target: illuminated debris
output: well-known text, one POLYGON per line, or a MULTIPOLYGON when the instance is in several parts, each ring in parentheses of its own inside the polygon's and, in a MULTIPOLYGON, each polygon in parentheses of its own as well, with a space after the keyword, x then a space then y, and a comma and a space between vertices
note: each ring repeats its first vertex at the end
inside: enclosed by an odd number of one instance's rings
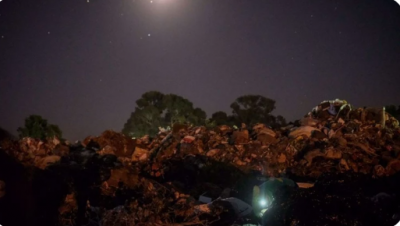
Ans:
POLYGON ((310 183, 296 182, 298 183, 296 183, 299 188, 309 188, 314 187, 314 184, 310 183))
MULTIPOLYGON (((381 108, 354 108, 345 101, 323 102, 309 114, 297 122, 284 128, 274 130, 264 124, 244 125, 237 127, 221 126, 211 129, 180 124, 175 125, 170 129, 159 128, 158 134, 134 139, 113 131, 106 131, 97 137, 88 137, 80 144, 68 145, 57 140, 40 141, 30 138, 24 138, 18 141, 4 141, 0 143, 5 152, 30 169, 39 170, 44 173, 56 173, 60 178, 67 177, 69 190, 65 191, 61 199, 65 199, 68 194, 74 194, 78 208, 70 208, 66 200, 62 206, 62 215, 72 220, 89 218, 93 213, 93 221, 102 222, 106 225, 117 222, 146 225, 165 225, 184 222, 193 225, 205 225, 215 220, 214 225, 231 225, 240 215, 231 203, 216 199, 236 198, 252 206, 271 204, 271 208, 265 214, 270 217, 266 222, 287 220, 280 225, 307 225, 303 221, 313 225, 323 225, 327 222, 346 225, 359 222, 365 222, 357 212, 354 218, 336 210, 331 210, 328 202, 338 203, 346 211, 348 207, 365 209, 364 205, 378 205, 369 203, 363 199, 372 195, 361 194, 356 186, 352 185, 345 189, 351 189, 351 195, 342 192, 343 186, 335 179, 337 174, 347 175, 356 173, 382 180, 394 177, 400 170, 400 133, 397 121, 381 108), (272 192, 276 203, 262 199, 252 201, 254 184, 238 182, 252 174, 266 177, 279 177, 283 174, 298 182, 298 186, 309 187, 305 191, 290 193, 285 196, 279 193, 285 190, 272 192), (215 205, 211 209, 198 203, 199 197, 206 192, 215 205), (303 217, 306 207, 308 212, 319 213, 314 221, 307 221, 303 217), (78 211, 86 206, 87 199, 91 205, 86 212, 78 211), (226 188, 232 189, 230 194, 220 195, 226 188), (285 216, 286 210, 294 214, 285 216), (279 203, 282 207, 276 208, 279 203)), ((381 212, 374 212, 372 206, 367 212, 380 217, 381 212)), ((350 185, 345 177, 343 185, 350 185)))
POLYGON ((327 100, 322 102, 312 110, 309 114, 319 119, 325 119, 331 116, 339 116, 343 115, 347 118, 349 113, 352 109, 352 106, 345 100, 336 99, 334 100, 327 100))
POLYGON ((274 144, 277 143, 278 139, 277 138, 277 133, 271 129, 267 127, 263 124, 258 124, 253 127, 253 136, 255 136, 255 140, 259 141, 262 145, 274 144))
POLYGON ((137 147, 136 146, 135 150, 132 155, 132 159, 130 159, 134 162, 139 161, 144 161, 148 159, 149 155, 149 151, 145 149, 137 147))
POLYGON ((306 138, 311 137, 313 131, 318 131, 318 129, 314 127, 308 126, 303 126, 298 128, 297 128, 290 132, 289 137, 292 138, 296 138, 300 136, 302 136, 306 138))
POLYGON ((74 222, 74 220, 77 210, 77 206, 76 195, 73 193, 69 194, 67 194, 63 203, 59 208, 58 210, 60 215, 61 220, 61 224, 65 225, 69 225, 67 224, 70 223, 74 222))
POLYGON ((41 169, 45 169, 47 167, 52 164, 54 164, 59 161, 60 161, 61 156, 60 158, 60 156, 52 155, 51 156, 47 156, 43 158, 39 159, 35 165, 39 168, 41 169))
POLYGON ((126 136, 121 133, 119 133, 109 130, 104 132, 98 137, 88 137, 81 143, 85 146, 94 147, 92 146, 96 146, 101 150, 99 150, 101 154, 114 154, 120 157, 131 157, 136 145, 135 141, 126 136))

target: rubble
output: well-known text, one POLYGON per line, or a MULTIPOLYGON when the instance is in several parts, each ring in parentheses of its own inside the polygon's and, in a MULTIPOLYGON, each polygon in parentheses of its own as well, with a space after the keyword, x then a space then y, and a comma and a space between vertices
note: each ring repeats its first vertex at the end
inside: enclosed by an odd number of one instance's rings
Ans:
MULTIPOLYGON (((372 180, 382 180, 396 176, 400 170, 400 136, 399 123, 382 108, 355 108, 346 101, 334 100, 322 102, 296 124, 275 130, 263 124, 257 124, 250 128, 244 124, 239 127, 220 126, 212 129, 193 126, 175 124, 172 128, 160 128, 160 132, 154 137, 146 136, 134 139, 113 131, 106 131, 97 137, 88 137, 81 143, 69 145, 55 138, 41 141, 27 137, 17 141, 1 141, 0 146, 6 154, 15 159, 27 169, 58 175, 68 189, 64 191, 58 211, 61 225, 78 225, 89 222, 100 225, 229 225, 244 217, 235 203, 245 203, 252 204, 252 188, 243 187, 250 184, 239 182, 256 175, 267 178, 285 176, 297 181, 297 186, 303 189, 287 195, 285 205, 275 205, 263 216, 270 218, 264 222, 276 222, 269 225, 305 225, 301 211, 303 203, 311 203, 318 206, 315 196, 328 203, 330 193, 323 194, 332 182, 336 186, 337 181, 326 179, 326 175, 333 175, 333 179, 341 175, 362 175, 372 180), (289 210, 295 213, 291 218, 284 221, 282 213, 289 210), (234 192, 226 192, 238 188, 241 197, 228 197, 234 192), (198 201, 206 192, 208 203, 204 204, 198 201), (302 201, 303 197, 310 197, 310 202, 302 201)), ((326 213, 325 220, 343 224, 360 222, 355 216, 354 221, 345 218, 344 214, 326 213)), ((0 177, 0 202, 4 192, 7 181, 0 177)), ((354 200, 349 205, 360 207, 356 202, 369 204, 354 196, 354 200)), ((332 193, 332 199, 338 202, 343 198, 332 193)), ((284 202, 278 194, 274 203, 284 202)), ((363 193, 362 197, 372 195, 363 193)))

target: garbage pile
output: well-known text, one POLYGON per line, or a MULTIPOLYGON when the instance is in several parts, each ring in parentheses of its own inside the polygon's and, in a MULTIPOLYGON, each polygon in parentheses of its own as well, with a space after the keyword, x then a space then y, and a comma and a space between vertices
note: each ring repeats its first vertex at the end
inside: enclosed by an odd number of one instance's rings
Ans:
POLYGON ((298 172, 294 174, 307 174, 311 176, 317 177, 323 172, 339 171, 341 172, 350 171, 358 173, 371 174, 377 177, 392 175, 400 170, 397 158, 400 150, 399 133, 399 122, 393 117, 384 111, 384 108, 362 108, 352 109, 351 105, 336 101, 324 101, 318 106, 307 116, 300 121, 300 126, 290 132, 289 137, 293 139, 292 144, 298 152, 298 157, 302 157, 299 162, 293 170, 298 172))
MULTIPOLYGON (((201 126, 193 127, 177 124, 170 128, 161 128, 156 137, 145 136, 135 140, 114 131, 106 131, 97 137, 88 137, 81 142, 73 144, 61 142, 57 138, 40 141, 30 138, 24 138, 18 141, 4 141, 0 143, 1 151, 24 166, 32 181, 40 180, 39 191, 54 182, 45 178, 59 178, 59 192, 53 192, 53 200, 59 200, 56 217, 51 220, 31 215, 29 221, 42 225, 228 225, 243 223, 244 218, 235 205, 221 199, 235 195, 246 204, 252 205, 253 187, 260 178, 278 178, 284 176, 298 182, 316 183, 312 188, 297 190, 280 199, 278 194, 273 206, 264 215, 264 225, 306 225, 302 208, 307 205, 329 207, 329 202, 348 199, 348 206, 354 207, 374 203, 366 200, 376 191, 363 192, 360 196, 353 196, 350 190, 348 195, 341 190, 328 192, 331 183, 331 188, 337 185, 337 175, 361 176, 374 181, 395 177, 400 170, 400 137, 399 122, 382 108, 356 108, 342 100, 322 101, 302 119, 276 130, 260 123, 251 127, 242 123, 240 127, 219 126, 211 129, 201 126)), ((348 215, 332 211, 328 213, 318 213, 338 224, 367 225, 368 220, 360 220, 360 214, 344 220, 348 215)), ((0 176, 0 206, 3 197, 7 197, 7 181, 0 176)), ((388 212, 374 213, 376 217, 393 214, 395 207, 388 212)), ((322 225, 321 221, 312 221, 314 225, 322 225)))
POLYGON ((4 149, 7 154, 13 157, 25 166, 30 167, 34 166, 44 170, 49 164, 54 163, 60 161, 61 157, 69 154, 69 148, 67 144, 61 144, 60 140, 56 138, 48 139, 44 141, 34 139, 29 137, 26 137, 16 142, 12 142, 9 140, 3 140, 1 144, 2 149, 4 149))

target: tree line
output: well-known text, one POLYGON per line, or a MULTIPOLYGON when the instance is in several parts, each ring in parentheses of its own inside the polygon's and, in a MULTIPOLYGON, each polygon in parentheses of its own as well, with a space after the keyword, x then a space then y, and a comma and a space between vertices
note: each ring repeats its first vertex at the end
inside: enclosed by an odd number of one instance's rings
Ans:
MULTIPOLYGON (((273 128, 280 127, 286 125, 286 121, 284 117, 280 115, 275 116, 270 113, 275 109, 275 100, 259 95, 244 95, 237 98, 230 104, 231 114, 221 111, 214 112, 208 119, 206 112, 200 108, 194 106, 190 100, 175 94, 166 94, 156 91, 150 91, 143 94, 136 102, 136 107, 124 125, 122 131, 125 135, 133 137, 140 137, 147 134, 152 136, 156 134, 160 128, 172 127, 175 123, 199 126, 213 127, 221 125, 236 126, 240 128, 241 123, 251 126, 257 123, 263 123, 273 128)), ((57 125, 48 123, 48 121, 39 115, 30 115, 25 120, 24 126, 17 129, 19 138, 26 137, 32 137, 38 139, 45 139, 51 137, 57 137, 62 140, 62 131, 57 125)), ((400 106, 389 105, 385 107, 387 112, 396 118, 400 120, 400 106)), ((0 140, 7 138, 14 138, 11 134, 0 127, 0 140)))
POLYGON ((220 111, 213 113, 209 119, 206 113, 203 109, 194 106, 190 100, 175 94, 166 94, 156 91, 150 91, 143 94, 136 102, 136 107, 125 124, 122 132, 128 136, 139 137, 148 134, 155 134, 159 131, 159 127, 171 127, 176 123, 211 127, 220 125, 239 126, 242 122, 249 126, 259 123, 264 123, 273 127, 281 126, 286 124, 285 118, 279 115, 276 117, 270 113, 275 109, 275 100, 259 95, 246 95, 238 97, 230 106, 232 110, 232 114, 228 115, 226 112, 220 111))

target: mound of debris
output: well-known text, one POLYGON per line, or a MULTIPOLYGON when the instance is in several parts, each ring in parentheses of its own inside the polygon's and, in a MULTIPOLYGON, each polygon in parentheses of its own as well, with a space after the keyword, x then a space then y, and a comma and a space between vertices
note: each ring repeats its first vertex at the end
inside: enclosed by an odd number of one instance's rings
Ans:
MULTIPOLYGON (((381 192, 388 192, 390 197, 400 197, 400 189, 388 191, 384 188, 388 183, 379 183, 397 177, 400 170, 400 137, 399 122, 381 108, 354 108, 344 100, 322 101, 303 118, 285 127, 275 130, 261 123, 250 127, 244 124, 239 128, 222 125, 211 129, 202 126, 194 127, 176 124, 170 129, 162 129, 155 137, 145 136, 135 140, 115 131, 106 131, 97 137, 88 137, 82 143, 70 144, 61 142, 55 138, 41 141, 30 138, 24 138, 18 141, 4 141, 0 144, 1 150, 23 167, 29 183, 33 183, 40 192, 32 191, 32 208, 40 208, 44 191, 49 187, 60 190, 51 192, 53 200, 59 200, 57 217, 34 216, 36 212, 26 212, 34 225, 225 225, 262 221, 264 225, 368 225, 379 220, 380 225, 393 225, 391 220, 382 220, 397 213, 399 205, 391 203, 384 211, 370 198, 381 192), (307 189, 296 189, 288 193, 274 194, 274 203, 261 219, 250 215, 254 210, 254 187, 271 178, 279 178, 283 176, 297 182, 310 182, 316 186, 298 183, 297 187, 312 187, 307 189), (311 221, 304 211, 314 211, 311 221), (331 207, 335 203, 344 207, 339 209, 331 207), (362 181, 350 178, 367 178, 362 181), (55 183, 48 178, 58 178, 55 183), (382 184, 369 190, 374 184, 382 184), (344 211, 347 207, 353 211, 344 211)), ((0 178, 0 205, 8 193, 10 176, 0 178)), ((10 222, 11 215, 0 213, 0 220, 10 222)))

